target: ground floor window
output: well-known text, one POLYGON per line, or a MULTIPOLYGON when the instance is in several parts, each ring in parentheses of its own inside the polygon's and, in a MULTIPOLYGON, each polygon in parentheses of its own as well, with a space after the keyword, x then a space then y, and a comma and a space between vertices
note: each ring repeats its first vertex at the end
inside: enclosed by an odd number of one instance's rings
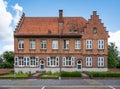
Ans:
POLYGON ((98 57, 98 65, 99 67, 103 67, 104 65, 104 57, 98 57))
POLYGON ((50 66, 59 66, 59 57, 47 57, 47 65, 50 66))
POLYGON ((87 67, 91 67, 92 65, 92 57, 86 57, 86 65, 87 67))
POLYGON ((74 66, 75 64, 75 58, 73 57, 63 57, 63 66, 74 66))
POLYGON ((18 66, 38 66, 38 57, 16 57, 15 60, 15 65, 18 66))

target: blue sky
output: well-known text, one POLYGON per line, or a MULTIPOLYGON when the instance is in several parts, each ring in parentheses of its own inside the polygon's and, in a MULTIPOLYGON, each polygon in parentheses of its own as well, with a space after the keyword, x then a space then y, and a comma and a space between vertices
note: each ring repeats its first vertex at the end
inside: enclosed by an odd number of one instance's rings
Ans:
MULTIPOLYGON (((0 2, 1 2, 0 4, 2 4, 2 2, 7 2, 6 9, 5 7, 7 13, 11 14, 12 19, 10 20, 9 27, 13 28, 11 30, 14 31, 15 21, 18 21, 21 13, 24 12, 25 12, 26 16, 45 17, 53 17, 58 16, 58 10, 61 9, 63 10, 63 15, 66 16, 77 16, 83 17, 88 20, 92 14, 93 11, 97 11, 97 13, 104 24, 104 25, 110 33, 111 38, 109 38, 111 43, 111 41, 116 43, 119 48, 120 48, 120 42, 118 39, 119 38, 120 38, 119 34, 120 32, 120 0, 1 0, 0 2), (116 39, 117 38, 117 41, 116 39)), ((6 33, 4 33, 5 36, 1 37, 0 38, 0 53, 1 53, 7 49, 13 50, 13 37, 11 37, 11 42, 9 39, 8 41, 5 39, 3 38, 6 36, 6 33), (6 44, 8 48, 5 48, 6 44)), ((0 31, 2 31, 1 28, 3 25, 3 24, 1 25, 2 22, 0 22, 0 31)), ((6 18, 4 15, 3 19, 6 18)), ((0 11, 1 13, 1 9, 0 11)), ((12 31, 8 31, 10 32, 12 31)))

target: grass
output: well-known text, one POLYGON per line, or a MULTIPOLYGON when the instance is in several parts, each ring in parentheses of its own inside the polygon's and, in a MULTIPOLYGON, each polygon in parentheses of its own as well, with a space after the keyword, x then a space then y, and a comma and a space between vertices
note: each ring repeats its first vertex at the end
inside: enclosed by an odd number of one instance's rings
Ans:
MULTIPOLYGON (((48 72, 47 72, 41 76, 40 77, 40 78, 45 79, 58 79, 60 75, 60 73, 56 72, 57 73, 53 73, 50 71, 48 72)), ((75 71, 73 72, 61 71, 61 77, 81 77, 81 72, 75 71)))
POLYGON ((119 72, 115 73, 113 72, 86 72, 89 76, 96 77, 120 77, 120 73, 119 72))
POLYGON ((59 73, 55 72, 57 73, 53 73, 51 71, 47 72, 39 77, 42 79, 58 79, 59 75, 59 73))
POLYGON ((28 73, 10 73, 6 74, 0 75, 0 78, 9 78, 7 79, 12 78, 14 79, 15 78, 24 78, 22 79, 27 78, 28 78, 30 74, 28 73))

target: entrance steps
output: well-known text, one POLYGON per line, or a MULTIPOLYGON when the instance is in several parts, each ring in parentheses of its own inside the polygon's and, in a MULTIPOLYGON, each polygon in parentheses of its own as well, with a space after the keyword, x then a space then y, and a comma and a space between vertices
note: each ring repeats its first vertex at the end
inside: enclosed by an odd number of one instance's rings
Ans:
POLYGON ((33 79, 35 79, 40 78, 38 77, 46 72, 47 71, 36 71, 36 73, 34 73, 28 78, 33 79))
POLYGON ((82 72, 82 78, 85 79, 89 79, 90 78, 89 75, 88 75, 84 72, 82 72))

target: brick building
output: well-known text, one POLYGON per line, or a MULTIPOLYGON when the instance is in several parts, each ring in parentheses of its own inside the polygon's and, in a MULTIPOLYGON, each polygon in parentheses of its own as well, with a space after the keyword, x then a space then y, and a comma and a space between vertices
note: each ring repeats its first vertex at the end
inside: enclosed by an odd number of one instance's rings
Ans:
POLYGON ((69 71, 107 71, 107 58, 108 52, 107 48, 108 42, 108 32, 99 18, 99 17, 96 13, 96 11, 94 11, 89 20, 87 20, 82 17, 63 17, 63 11, 59 9, 59 17, 27 17, 23 14, 14 32, 14 42, 15 62, 15 66, 14 68, 16 72, 21 71, 25 72, 29 71, 33 72, 46 70, 44 71, 53 71, 53 72, 62 70, 69 71))

